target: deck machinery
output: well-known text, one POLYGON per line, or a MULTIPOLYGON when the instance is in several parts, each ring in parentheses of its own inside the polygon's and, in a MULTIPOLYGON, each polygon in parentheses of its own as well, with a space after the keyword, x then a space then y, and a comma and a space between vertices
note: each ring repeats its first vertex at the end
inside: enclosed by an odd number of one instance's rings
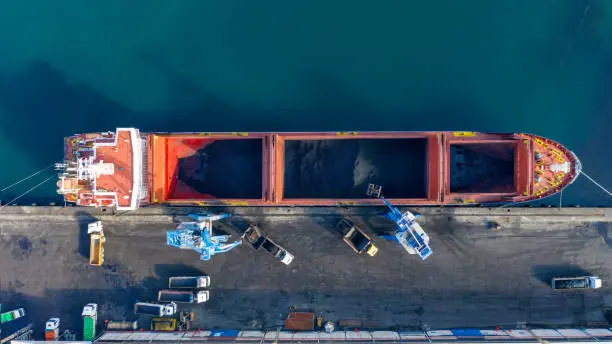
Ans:
POLYGON ((382 235, 383 238, 398 243, 407 251, 411 254, 417 254, 423 260, 427 259, 433 252, 429 246, 429 238, 420 225, 415 220, 419 217, 408 211, 403 213, 398 209, 392 205, 381 195, 383 187, 379 185, 369 184, 367 192, 368 196, 380 198, 389 209, 386 217, 396 223, 397 229, 393 234, 382 235))
POLYGON ((216 215, 210 214, 191 214, 188 216, 195 220, 190 222, 183 222, 179 224, 175 230, 171 230, 167 232, 167 244, 176 247, 183 249, 190 249, 200 253, 200 259, 206 261, 210 259, 215 254, 227 252, 239 245, 242 241, 236 241, 232 243, 227 243, 229 239, 230 235, 220 235, 214 236, 212 232, 213 226, 213 222, 219 220, 229 217, 229 214, 220 214, 216 215))

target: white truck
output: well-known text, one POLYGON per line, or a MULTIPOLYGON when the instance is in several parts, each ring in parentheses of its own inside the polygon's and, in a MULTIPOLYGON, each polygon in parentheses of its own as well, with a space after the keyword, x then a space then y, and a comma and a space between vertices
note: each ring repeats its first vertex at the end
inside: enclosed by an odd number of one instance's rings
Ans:
POLYGON ((195 276, 191 277, 185 276, 180 276, 178 277, 169 277, 169 288, 174 289, 195 289, 206 288, 210 286, 210 276, 195 276))
POLYGON ((290 265, 294 258, 294 256, 285 249, 269 238, 258 227, 254 225, 250 225, 244 233, 243 237, 250 245, 255 251, 262 249, 267 252, 271 255, 276 259, 280 260, 284 265, 290 265))
POLYGON ((584 276, 580 277, 556 277, 552 278, 551 283, 551 288, 557 290, 580 289, 597 289, 602 286, 602 282, 600 277, 594 276, 584 276))
POLYGON ((166 302, 189 303, 203 303, 209 300, 209 290, 195 291, 165 290, 162 290, 158 292, 158 302, 166 302))
POLYGON ((168 304, 160 304, 141 302, 137 302, 134 306, 134 313, 139 314, 143 314, 152 315, 157 317, 170 316, 174 315, 177 311, 177 307, 176 303, 172 302, 168 304))

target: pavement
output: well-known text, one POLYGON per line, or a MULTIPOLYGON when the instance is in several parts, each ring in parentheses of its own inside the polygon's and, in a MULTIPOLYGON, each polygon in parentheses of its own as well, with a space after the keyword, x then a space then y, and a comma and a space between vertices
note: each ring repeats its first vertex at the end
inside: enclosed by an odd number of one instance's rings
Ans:
MULTIPOLYGON (((603 309, 612 304, 610 293, 612 289, 612 241, 608 236, 611 227, 608 209, 575 209, 562 216, 547 218, 544 212, 552 213, 557 209, 510 210, 490 210, 476 207, 476 213, 453 215, 457 210, 429 209, 431 213, 423 217, 423 227, 431 238, 432 256, 425 261, 407 253, 396 244, 375 237, 379 252, 375 257, 355 255, 334 230, 339 210, 318 214, 290 214, 271 216, 248 214, 223 221, 217 230, 231 233, 235 239, 246 221, 258 224, 270 237, 296 256, 288 267, 263 252, 257 252, 244 244, 229 252, 215 256, 209 262, 200 261, 196 252, 165 246, 165 233, 184 217, 180 214, 144 213, 120 216, 98 214, 94 217, 81 209, 63 210, 62 214, 41 207, 37 210, 17 208, 0 213, 0 299, 4 309, 24 306, 34 321, 35 335, 42 335, 44 320, 60 315, 63 327, 81 331, 80 311, 85 303, 98 302, 101 320, 139 320, 144 328, 150 318, 133 315, 133 302, 154 300, 159 289, 166 288, 169 276, 201 273, 211 275, 210 301, 201 305, 180 306, 181 310, 196 311, 195 327, 204 328, 272 329, 280 326, 291 305, 302 311, 313 311, 328 320, 357 319, 370 321, 373 327, 389 328, 514 327, 521 323, 542 326, 582 326, 605 321, 603 309), (88 239, 85 227, 97 218, 104 220, 106 263, 101 267, 88 266, 88 239), (551 290, 549 284, 551 276, 600 275, 604 286, 598 290, 560 292, 551 290), (491 218, 503 225, 501 231, 493 232, 484 225, 491 218)), ((349 218, 371 233, 380 234, 393 229, 392 224, 377 213, 361 214, 357 211, 347 211, 349 218)))

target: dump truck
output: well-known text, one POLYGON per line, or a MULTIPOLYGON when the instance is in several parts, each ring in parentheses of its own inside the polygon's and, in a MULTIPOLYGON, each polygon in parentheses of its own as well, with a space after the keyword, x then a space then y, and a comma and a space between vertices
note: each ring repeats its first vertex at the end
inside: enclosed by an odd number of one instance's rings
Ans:
POLYGON ((23 308, 19 308, 11 311, 0 314, 0 323, 5 323, 22 317, 25 316, 25 311, 23 308))
POLYGON ((168 304, 160 304, 141 302, 137 302, 134 306, 134 313, 139 314, 144 314, 151 315, 159 317, 167 316, 171 316, 175 314, 177 310, 177 305, 173 301, 168 304))
POLYGON ((158 302, 166 302, 189 303, 203 303, 209 300, 209 291, 207 290, 193 292, 193 291, 164 290, 163 290, 158 292, 158 302))
POLYGON ((83 323, 83 341, 93 341, 96 336, 97 314, 97 304, 91 303, 84 306, 82 313, 83 323))
POLYGON ((174 289, 193 289, 206 288, 210 286, 210 276, 194 276, 192 277, 183 276, 179 277, 169 277, 169 288, 174 289))
POLYGON ((341 232, 343 236, 343 240, 352 250, 358 254, 361 254, 365 252, 370 256, 374 256, 378 251, 378 249, 373 243, 369 236, 363 232, 360 228, 347 219, 343 219, 337 224, 336 228, 341 232))
POLYGON ((51 318, 46 322, 45 327, 45 340, 48 341, 53 341, 57 340, 59 333, 60 318, 51 318))
POLYGON ((597 289, 601 287, 602 283, 601 279, 596 276, 584 276, 580 277, 556 277, 552 278, 551 283, 551 287, 557 290, 580 289, 597 289))
POLYGON ((99 266, 103 264, 104 260, 104 250, 103 245, 105 241, 105 237, 104 235, 101 221, 97 221, 88 225, 88 233, 90 237, 90 251, 89 264, 93 266, 99 266))
POLYGON ((255 225, 250 225, 244 233, 243 237, 252 248, 256 250, 262 249, 270 254, 275 258, 280 260, 283 264, 288 265, 291 263, 294 258, 292 254, 270 239, 255 225))
POLYGON ((177 320, 172 318, 153 318, 151 322, 151 330, 154 331, 175 331, 177 326, 177 320))

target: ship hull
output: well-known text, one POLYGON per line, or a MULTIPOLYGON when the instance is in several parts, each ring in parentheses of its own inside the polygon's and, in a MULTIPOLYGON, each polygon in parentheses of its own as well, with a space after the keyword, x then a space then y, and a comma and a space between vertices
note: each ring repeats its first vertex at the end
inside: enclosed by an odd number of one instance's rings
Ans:
MULTIPOLYGON (((115 177, 102 180, 105 193, 114 188, 117 193, 115 200, 120 209, 133 209, 135 197, 139 205, 148 204, 214 206, 335 206, 381 205, 380 200, 366 197, 368 184, 381 185, 386 199, 396 205, 457 205, 491 203, 512 203, 536 200, 555 194, 571 183, 579 174, 580 164, 574 154, 556 142, 529 134, 496 134, 469 132, 306 132, 284 133, 141 133, 133 129, 119 129, 113 134, 118 145, 112 153, 106 146, 99 148, 107 163, 116 160, 112 167, 106 165, 106 172, 115 177)), ((79 150, 67 145, 65 161, 78 160, 79 150)), ((78 193, 66 199, 81 205, 92 205, 90 201, 81 201, 78 193)), ((100 170, 101 158, 90 158, 90 165, 100 170)), ((66 138, 66 142, 83 141, 83 134, 66 138)), ((94 134, 86 134, 94 138, 90 146, 97 146, 94 134)), ((104 142, 111 147, 107 136, 104 142)), ((100 197, 109 197, 103 192, 100 197)))

